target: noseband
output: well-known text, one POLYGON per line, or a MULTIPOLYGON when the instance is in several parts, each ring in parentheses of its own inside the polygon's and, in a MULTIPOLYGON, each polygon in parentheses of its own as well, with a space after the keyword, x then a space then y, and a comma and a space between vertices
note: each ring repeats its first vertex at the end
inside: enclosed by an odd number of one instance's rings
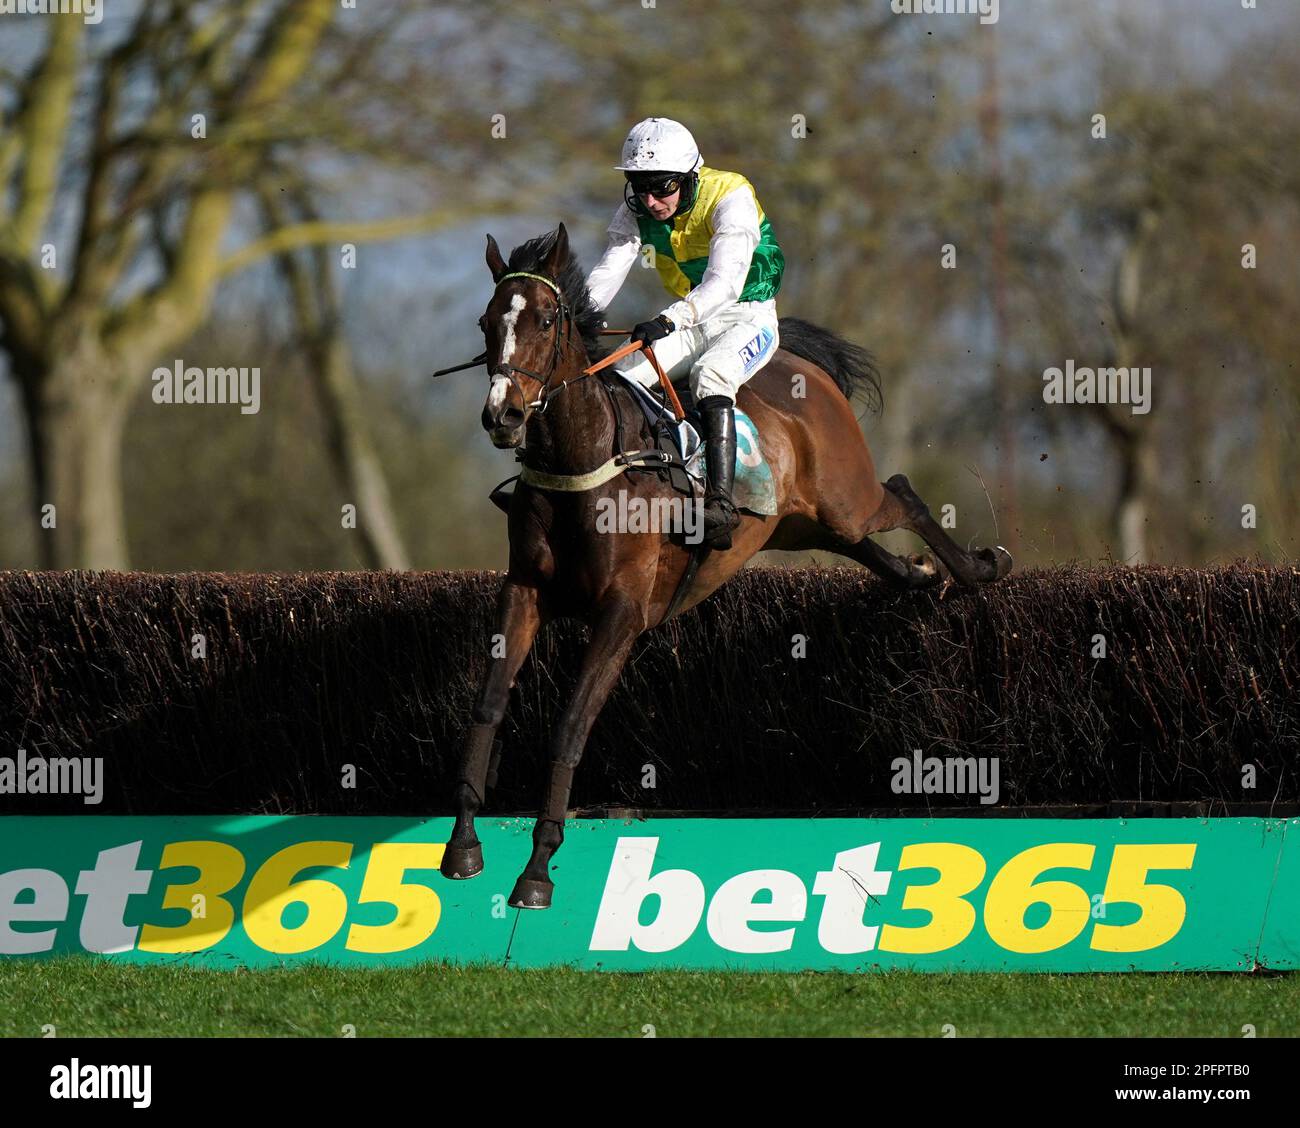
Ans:
POLYGON ((521 271, 504 274, 497 282, 497 286, 511 278, 528 278, 543 283, 555 292, 558 309, 552 353, 551 370, 547 376, 504 362, 499 363, 491 371, 491 375, 504 375, 519 391, 521 398, 526 400, 523 387, 516 374, 525 375, 543 385, 538 399, 527 406, 537 409, 538 413, 544 413, 550 396, 561 391, 570 384, 585 378, 586 373, 570 380, 565 380, 554 386, 550 382, 559 366, 564 349, 570 340, 574 322, 573 314, 559 286, 551 280, 539 274, 521 271))

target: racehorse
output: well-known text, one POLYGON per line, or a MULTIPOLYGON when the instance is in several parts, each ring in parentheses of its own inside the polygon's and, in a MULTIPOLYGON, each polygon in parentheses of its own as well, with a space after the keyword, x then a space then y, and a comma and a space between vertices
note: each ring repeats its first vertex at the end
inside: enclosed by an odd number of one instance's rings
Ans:
POLYGON ((601 313, 592 303, 562 223, 557 230, 517 246, 506 263, 490 233, 485 257, 496 288, 481 320, 491 384, 481 421, 496 448, 523 448, 524 474, 508 506, 509 566, 497 602, 496 630, 504 639, 503 655, 493 659, 482 682, 464 745, 456 794, 457 816, 439 868, 448 878, 465 879, 481 873, 484 860, 473 822, 497 773, 491 750, 512 686, 539 629, 554 617, 576 617, 588 623, 590 635, 575 689, 550 739, 550 775, 533 833, 533 850, 508 903, 536 910, 552 904, 551 859, 562 843, 572 780, 593 725, 640 634, 706 598, 762 549, 831 551, 853 559, 900 588, 922 588, 943 578, 932 556, 896 557, 873 542, 870 536, 903 527, 927 541, 955 581, 972 585, 1006 576, 1012 560, 1003 548, 964 551, 944 532, 901 474, 881 484, 849 399, 860 389, 878 406, 880 382, 867 351, 797 318, 779 321, 780 349, 740 390, 737 405, 755 424, 774 479, 778 513, 768 518, 744 511, 730 550, 698 555, 678 538, 597 527, 597 502, 621 489, 648 502, 674 492, 659 474, 620 472, 615 463, 620 452, 651 446, 648 425, 625 381, 610 371, 585 372, 600 352, 601 313))

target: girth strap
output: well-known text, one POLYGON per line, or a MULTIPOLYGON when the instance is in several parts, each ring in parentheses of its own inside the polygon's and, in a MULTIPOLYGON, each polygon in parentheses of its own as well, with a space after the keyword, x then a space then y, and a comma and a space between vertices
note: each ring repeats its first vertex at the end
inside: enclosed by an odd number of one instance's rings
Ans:
POLYGON ((543 489, 562 492, 580 492, 592 489, 611 480, 629 469, 652 468, 657 465, 671 465, 678 460, 670 452, 649 449, 637 451, 626 451, 614 456, 595 470, 577 475, 547 473, 529 467, 525 464, 518 479, 525 484, 543 489))

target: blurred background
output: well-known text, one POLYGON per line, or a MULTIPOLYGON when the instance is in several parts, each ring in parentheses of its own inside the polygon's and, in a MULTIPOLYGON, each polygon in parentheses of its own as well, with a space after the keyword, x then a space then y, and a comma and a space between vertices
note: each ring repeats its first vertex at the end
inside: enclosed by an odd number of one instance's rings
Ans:
MULTIPOLYGON (((515 470, 512 455, 492 449, 477 420, 488 385, 481 368, 430 382, 431 370, 470 359, 482 346, 476 323, 492 292, 483 256, 486 231, 507 249, 564 221, 585 267, 595 264, 623 184, 614 166, 629 125, 650 114, 676 117, 693 130, 708 166, 742 172, 754 184, 788 260, 778 310, 826 325, 875 351, 883 373, 885 413, 862 418, 882 478, 904 471, 935 511, 954 505, 958 540, 1007 543, 1021 565, 1112 561, 1202 564, 1251 554, 1274 560, 1296 556, 1300 409, 1300 5, 1269 0, 1002 0, 996 24, 959 14, 896 15, 887 0, 439 2, 304 0, 195 2, 103 0, 98 24, 74 15, 0 15, 0 568, 218 569, 504 568, 506 522, 485 495, 515 470), (1076 364, 1150 367, 1153 407, 1044 404, 1043 371, 1076 364), (260 368, 261 409, 154 403, 152 371, 175 365, 260 368)), ((625 327, 668 304, 653 271, 634 268, 608 319, 625 327)))

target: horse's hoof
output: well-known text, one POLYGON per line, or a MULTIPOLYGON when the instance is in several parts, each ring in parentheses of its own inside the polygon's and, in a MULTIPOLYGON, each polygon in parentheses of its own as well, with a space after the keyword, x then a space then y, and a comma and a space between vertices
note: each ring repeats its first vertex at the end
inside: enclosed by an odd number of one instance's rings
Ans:
POLYGON ((993 569, 993 575, 988 578, 987 582, 1001 579, 1010 573, 1013 567, 1013 560, 1009 552, 1003 546, 995 546, 991 548, 980 549, 975 555, 993 569))
POLYGON ((934 557, 929 554, 916 554, 905 558, 911 572, 909 586, 916 587, 928 587, 938 582, 942 577, 937 563, 934 557))
POLYGON ((468 847, 455 847, 447 845, 439 868, 442 875, 450 879, 459 880, 470 879, 480 874, 484 867, 481 843, 476 843, 468 847))
POLYGON ((553 888, 553 882, 520 877, 517 881, 508 903, 512 907, 524 909, 545 909, 551 907, 553 888))

